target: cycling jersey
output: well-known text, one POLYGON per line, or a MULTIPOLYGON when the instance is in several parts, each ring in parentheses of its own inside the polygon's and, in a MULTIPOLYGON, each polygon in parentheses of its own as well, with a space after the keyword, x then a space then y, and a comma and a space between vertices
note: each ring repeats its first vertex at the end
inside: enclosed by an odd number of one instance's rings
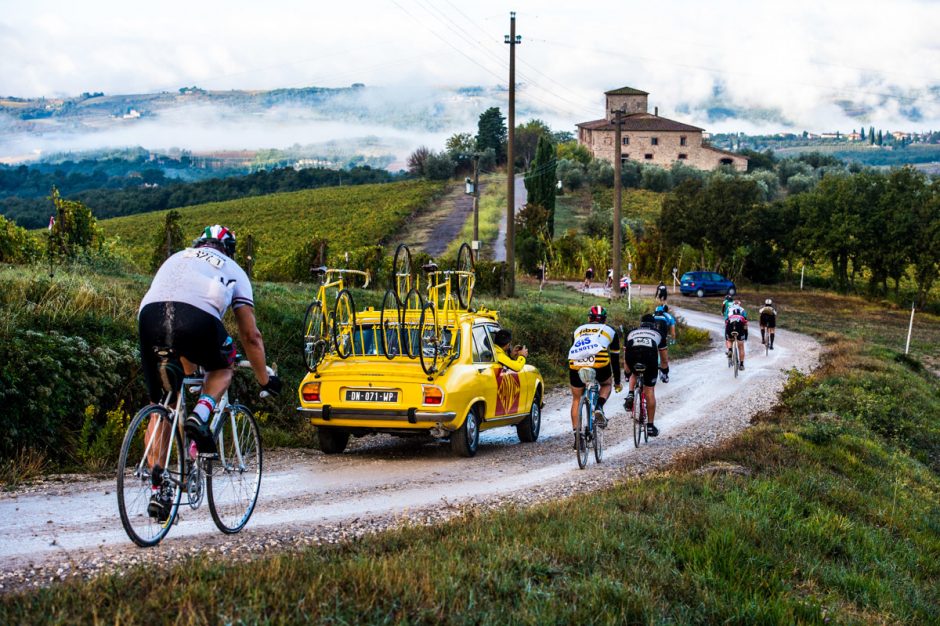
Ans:
POLYGON ((662 311, 654 313, 654 318, 660 325, 660 331, 664 336, 669 334, 669 329, 676 325, 676 320, 669 312, 662 311))
POLYGON ((776 310, 771 305, 766 305, 759 310, 760 327, 774 327, 777 314, 776 310))
POLYGON ((637 375, 636 365, 641 363, 646 367, 642 376, 644 385, 655 387, 659 363, 659 349, 665 342, 664 336, 656 330, 648 328, 637 328, 629 332, 625 341, 625 363, 631 374, 637 375))
POLYGON ((665 285, 660 285, 657 290, 657 298, 665 300, 666 299, 668 294, 667 289, 665 285))
POLYGON ((747 327, 747 318, 743 315, 732 313, 725 321, 725 336, 726 340, 732 340, 732 332, 737 332, 739 341, 746 341, 748 337, 747 327))
POLYGON ((177 302, 191 305, 221 320, 230 306, 237 308, 244 305, 253 306, 252 287, 246 274, 235 261, 224 254, 209 247, 185 249, 173 255, 165 261, 158 271, 140 306, 140 311, 148 304, 159 302, 177 302))
POLYGON ((615 369, 619 368, 620 341, 617 331, 609 325, 604 323, 587 323, 577 328, 574 332, 574 343, 568 352, 569 368, 574 370, 586 367, 602 368, 613 362, 615 369))

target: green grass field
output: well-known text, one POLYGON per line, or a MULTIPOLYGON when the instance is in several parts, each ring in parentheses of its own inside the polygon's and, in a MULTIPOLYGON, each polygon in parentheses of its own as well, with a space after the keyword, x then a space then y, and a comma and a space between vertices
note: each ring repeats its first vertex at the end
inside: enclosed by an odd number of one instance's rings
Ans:
MULTIPOLYGON (((395 183, 349 187, 335 187, 268 195, 181 208, 183 234, 195 237, 206 224, 221 223, 231 227, 242 240, 249 232, 256 240, 258 249, 256 271, 258 276, 278 275, 279 269, 302 245, 315 238, 328 238, 331 253, 340 253, 363 246, 384 243, 386 238, 398 230, 403 222, 416 212, 428 206, 435 196, 443 192, 445 184, 423 181, 408 181, 395 183)), ((153 249, 154 236, 161 230, 166 212, 162 211, 106 220, 99 222, 108 237, 117 236, 141 270, 148 267, 153 249)))

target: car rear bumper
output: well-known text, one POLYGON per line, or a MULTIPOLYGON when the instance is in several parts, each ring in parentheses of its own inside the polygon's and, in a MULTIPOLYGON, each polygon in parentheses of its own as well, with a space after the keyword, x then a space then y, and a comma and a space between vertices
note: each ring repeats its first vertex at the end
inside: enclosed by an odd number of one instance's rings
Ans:
POLYGON ((452 422, 458 416, 453 412, 437 412, 423 411, 412 408, 403 410, 352 408, 333 407, 329 405, 317 408, 297 407, 300 414, 317 421, 330 422, 335 421, 350 422, 391 422, 399 425, 403 423, 414 424, 424 423, 432 425, 440 423, 452 422))

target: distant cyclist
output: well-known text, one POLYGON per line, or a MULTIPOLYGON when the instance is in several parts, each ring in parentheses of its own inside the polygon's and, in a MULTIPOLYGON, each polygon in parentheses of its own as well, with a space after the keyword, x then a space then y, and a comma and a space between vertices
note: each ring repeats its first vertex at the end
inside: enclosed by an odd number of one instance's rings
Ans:
POLYGON ((669 306, 664 304, 656 307, 653 317, 658 326, 658 329, 664 339, 663 343, 664 347, 660 349, 660 375, 663 383, 669 383, 669 377, 668 339, 671 338, 674 343, 676 335, 676 321, 669 311, 669 306))
POLYGON ((759 320, 762 344, 769 342, 768 349, 774 350, 774 341, 777 312, 774 307, 772 299, 769 298, 765 300, 764 306, 759 311, 759 320))
POLYGON ((603 408, 610 395, 612 377, 617 392, 621 390, 620 352, 621 348, 618 331, 607 323, 607 309, 597 304, 588 311, 588 323, 579 326, 573 333, 574 342, 569 351, 569 380, 572 394, 571 417, 573 431, 577 431, 578 408, 585 386, 578 373, 580 369, 590 367, 595 370, 600 387, 598 406, 594 417, 600 427, 605 428, 607 423, 603 408))
POLYGON ((663 281, 660 281, 656 291, 656 297, 657 301, 661 304, 665 304, 667 299, 668 293, 667 287, 663 281))
POLYGON ((728 309, 728 313, 725 320, 725 339, 727 355, 730 365, 732 357, 732 333, 737 332, 737 340, 740 358, 740 369, 744 370, 745 352, 745 343, 748 337, 748 325, 747 312, 741 304, 739 299, 735 299, 728 309))
POLYGON ((594 271, 592 267, 588 267, 585 273, 585 277, 583 285, 584 290, 586 291, 590 288, 592 279, 593 281, 594 271))
POLYGON ((648 313, 641 318, 640 326, 627 334, 625 341, 625 352, 624 357, 625 371, 630 373, 628 393, 625 400, 624 407, 629 412, 633 410, 634 394, 636 383, 636 364, 641 363, 646 367, 643 376, 644 394, 647 406, 647 435, 654 437, 660 433, 654 423, 656 405, 655 392, 654 388, 657 381, 656 373, 661 349, 665 346, 666 340, 659 330, 659 323, 648 313))
MULTIPOLYGON (((168 348, 179 358, 186 373, 193 374, 198 364, 206 371, 202 392, 191 414, 186 418, 184 427, 200 453, 212 454, 217 452, 208 421, 216 406, 232 380, 235 345, 221 321, 229 307, 233 308, 241 344, 264 391, 274 394, 280 393, 282 385, 278 377, 267 373, 264 345, 255 321, 252 286, 246 274, 234 259, 236 239, 233 233, 222 225, 208 226, 192 246, 169 257, 158 270, 140 305, 138 320, 142 364, 151 402, 161 402, 164 394, 160 378, 157 349, 168 348)), ((159 442, 147 457, 152 467, 153 493, 148 511, 152 517, 165 522, 171 505, 170 494, 163 487, 163 473, 158 462, 165 454, 170 434, 168 430, 157 437, 159 442)), ((155 419, 148 428, 148 440, 151 428, 159 428, 155 419)))
POLYGON ((728 312, 734 301, 732 294, 727 294, 724 299, 722 306, 722 315, 725 320, 728 316, 728 312))

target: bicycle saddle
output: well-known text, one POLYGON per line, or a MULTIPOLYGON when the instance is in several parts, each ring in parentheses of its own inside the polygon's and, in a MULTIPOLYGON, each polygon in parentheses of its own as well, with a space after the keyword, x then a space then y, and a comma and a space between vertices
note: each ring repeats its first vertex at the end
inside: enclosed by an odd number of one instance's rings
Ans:
POLYGON ((311 274, 316 275, 321 275, 325 274, 328 270, 328 266, 321 266, 317 267, 311 267, 310 272, 311 270, 311 274))
POLYGON ((634 371, 637 373, 641 373, 645 372, 646 368, 646 367, 643 363, 638 363, 633 366, 634 371))
POLYGON ((433 272, 438 271, 438 266, 435 262, 430 262, 422 266, 422 269, 426 272, 433 272))

